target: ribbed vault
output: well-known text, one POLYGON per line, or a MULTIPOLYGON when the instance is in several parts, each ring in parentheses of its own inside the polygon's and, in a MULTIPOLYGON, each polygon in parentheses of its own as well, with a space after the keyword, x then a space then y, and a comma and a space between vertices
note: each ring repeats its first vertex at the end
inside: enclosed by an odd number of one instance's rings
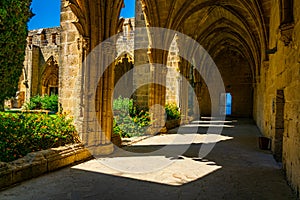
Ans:
MULTIPOLYGON (((270 0, 170 0, 166 1, 160 0, 141 0, 143 5, 147 26, 154 27, 162 27, 178 31, 191 37, 203 46, 216 63, 227 85, 229 85, 228 91, 235 93, 234 95, 240 99, 242 98, 238 92, 246 85, 248 93, 242 95, 247 96, 248 100, 252 105, 252 95, 253 89, 259 80, 261 63, 269 58, 265 53, 268 46, 268 34, 267 29, 269 25, 270 12, 269 8, 270 0), (227 79, 229 77, 238 77, 239 81, 227 79), (227 58, 237 63, 231 63, 226 61, 227 58), (229 71, 230 67, 235 71, 229 71)), ((251 116, 251 104, 248 110, 246 116, 251 116)), ((188 54, 193 53, 193 50, 189 50, 188 54)), ((243 106, 243 102, 238 103, 243 106)), ((179 42, 179 48, 180 50, 180 40, 179 42)))
POLYGON ((224 44, 229 47, 234 49, 247 59, 251 65, 253 77, 260 75, 259 67, 261 62, 266 59, 265 51, 267 44, 267 29, 269 21, 269 8, 270 0, 255 0, 251 1, 247 0, 170 0, 166 1, 142 0, 145 13, 147 20, 148 26, 168 28, 179 31, 191 37, 196 40, 214 56, 220 50, 216 50, 217 47, 223 48, 224 44), (221 43, 221 41, 227 41, 221 43))

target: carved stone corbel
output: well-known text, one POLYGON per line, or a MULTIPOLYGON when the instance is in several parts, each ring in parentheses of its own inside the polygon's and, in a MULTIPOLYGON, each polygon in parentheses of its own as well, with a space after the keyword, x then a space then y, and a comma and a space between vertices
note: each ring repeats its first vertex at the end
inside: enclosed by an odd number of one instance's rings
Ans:
POLYGON ((82 40, 82 47, 85 51, 89 51, 90 49, 90 38, 86 37, 85 36, 82 40))
POLYGON ((88 37, 84 37, 82 38, 78 38, 77 41, 77 47, 79 51, 82 47, 82 50, 89 51, 90 47, 90 39, 88 37))
POLYGON ((280 39, 283 43, 284 41, 285 46, 288 46, 292 40, 293 33, 294 29, 294 23, 286 23, 281 25, 280 26, 279 28, 281 35, 280 39))

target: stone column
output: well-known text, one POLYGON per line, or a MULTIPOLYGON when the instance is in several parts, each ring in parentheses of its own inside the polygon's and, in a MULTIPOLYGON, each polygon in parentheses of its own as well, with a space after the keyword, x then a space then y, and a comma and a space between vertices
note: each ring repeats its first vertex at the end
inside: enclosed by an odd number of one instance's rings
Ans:
POLYGON ((166 101, 166 83, 167 65, 166 67, 167 60, 167 56, 164 56, 168 53, 166 51, 158 49, 153 49, 149 48, 148 52, 148 56, 150 61, 150 67, 152 84, 150 84, 149 95, 149 105, 152 123, 152 128, 151 133, 154 134, 160 132, 166 132, 165 123, 165 111, 164 109, 166 101))
POLYGON ((143 109, 147 110, 149 107, 149 95, 150 85, 146 84, 150 82, 150 71, 149 60, 147 52, 148 52, 149 40, 146 29, 146 23, 141 2, 140 0, 136 0, 136 5, 135 12, 136 14, 135 19, 135 23, 134 46, 134 85, 135 89, 134 94, 134 103, 139 109, 143 109))
POLYGON ((114 85, 114 71, 115 41, 103 42, 107 39, 116 34, 122 24, 120 23, 119 14, 123 4, 123 0, 96 0, 92 1, 84 0, 62 0, 62 6, 61 23, 63 28, 62 37, 62 57, 64 69, 61 71, 60 84, 63 89, 61 93, 61 100, 63 108, 67 110, 71 110, 76 122, 77 128, 80 133, 85 144, 94 155, 110 154, 113 150, 113 146, 110 141, 111 139, 113 119, 112 110, 112 93, 114 85), (72 44, 76 44, 77 50, 70 52, 72 44), (68 73, 75 72, 74 78, 69 78, 68 73), (70 94, 67 93, 68 89, 72 91, 70 94))
POLYGON ((200 73, 195 69, 194 70, 194 90, 195 94, 194 103, 194 107, 193 105, 194 109, 193 112, 194 118, 200 118, 201 110, 200 112, 201 97, 201 93, 202 81, 200 73))
POLYGON ((189 78, 190 65, 188 61, 184 60, 182 60, 180 66, 180 71, 183 78, 182 82, 181 80, 180 93, 180 103, 181 119, 181 123, 184 124, 188 123, 188 112, 189 90, 189 83, 188 81, 190 77, 189 78))

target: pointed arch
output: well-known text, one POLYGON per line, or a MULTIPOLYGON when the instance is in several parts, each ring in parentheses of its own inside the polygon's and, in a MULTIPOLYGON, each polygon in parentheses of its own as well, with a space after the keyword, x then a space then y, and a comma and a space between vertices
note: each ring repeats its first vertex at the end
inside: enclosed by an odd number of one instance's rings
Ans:
POLYGON ((44 72, 43 70, 41 82, 42 86, 42 95, 45 95, 58 94, 58 86, 59 80, 58 82, 59 76, 59 69, 57 61, 55 60, 53 56, 51 56, 46 62, 44 72))

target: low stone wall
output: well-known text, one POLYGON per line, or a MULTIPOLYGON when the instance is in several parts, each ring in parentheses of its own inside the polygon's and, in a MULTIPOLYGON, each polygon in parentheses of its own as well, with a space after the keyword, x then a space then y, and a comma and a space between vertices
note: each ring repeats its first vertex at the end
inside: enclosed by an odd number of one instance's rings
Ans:
POLYGON ((24 157, 9 163, 0 162, 0 188, 4 188, 16 183, 36 177, 48 172, 50 172, 66 166, 70 165, 74 163, 92 158, 92 156, 88 150, 81 144, 76 144, 72 145, 69 145, 31 153, 28 154, 24 157))
POLYGON ((175 128, 179 126, 180 126, 180 124, 181 120, 179 119, 173 119, 175 120, 170 120, 166 121, 165 125, 168 131, 169 130, 175 128))

